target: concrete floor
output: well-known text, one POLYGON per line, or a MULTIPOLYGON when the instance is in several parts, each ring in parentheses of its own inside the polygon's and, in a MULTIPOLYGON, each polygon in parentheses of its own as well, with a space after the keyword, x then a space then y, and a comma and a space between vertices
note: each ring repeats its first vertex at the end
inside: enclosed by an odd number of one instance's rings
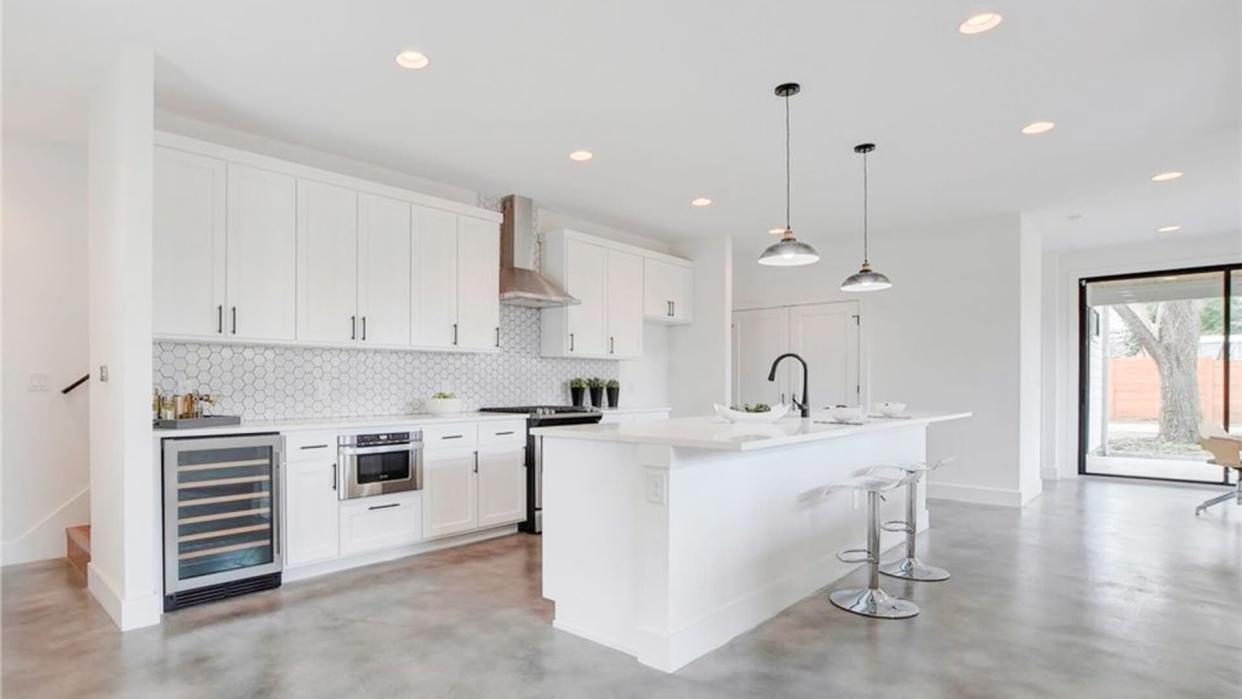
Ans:
POLYGON ((920 697, 1225 697, 1242 695, 1242 508, 1227 504, 1195 519, 1192 507, 1212 494, 1208 489, 1084 479, 1061 482, 1024 510, 932 501, 933 529, 923 542, 928 559, 953 571, 953 580, 936 584, 885 583, 920 604, 923 614, 910 621, 873 621, 833 609, 819 593, 671 676, 643 667, 629 657, 550 628, 551 606, 539 596, 539 538, 521 535, 298 583, 275 591, 169 614, 161 626, 119 635, 65 563, 50 562, 3 568, 3 695, 8 699, 27 697, 347 697, 370 696, 463 697, 920 697))

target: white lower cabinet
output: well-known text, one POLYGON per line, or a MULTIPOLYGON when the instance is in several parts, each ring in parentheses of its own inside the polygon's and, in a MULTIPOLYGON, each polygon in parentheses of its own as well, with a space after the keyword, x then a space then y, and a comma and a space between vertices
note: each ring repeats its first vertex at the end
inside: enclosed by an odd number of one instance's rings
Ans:
POLYGON ((339 502, 336 487, 336 466, 332 459, 296 462, 287 463, 285 481, 285 513, 286 539, 285 564, 290 567, 336 558, 340 553, 338 506, 339 502))
POLYGON ((416 490, 401 493, 342 501, 340 505, 340 555, 349 555, 396 547, 417 542, 421 539, 421 494, 416 490))
POLYGON ((480 449, 478 453, 477 476, 478 524, 480 528, 514 523, 524 520, 526 515, 526 487, 525 446, 517 447, 502 447, 491 449, 480 449))
POLYGON ((423 538, 430 539, 470 531, 478 527, 476 451, 471 449, 428 450, 425 454, 424 464, 423 509, 423 538))

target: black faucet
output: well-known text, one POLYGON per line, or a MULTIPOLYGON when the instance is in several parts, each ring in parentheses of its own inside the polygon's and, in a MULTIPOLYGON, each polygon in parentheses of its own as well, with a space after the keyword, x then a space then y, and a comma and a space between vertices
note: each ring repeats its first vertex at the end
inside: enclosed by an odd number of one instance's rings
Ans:
POLYGON ((775 381, 777 368, 781 361, 787 358, 794 358, 802 364, 803 375, 802 396, 802 402, 799 402, 795 396, 791 396, 792 403, 800 408, 800 413, 802 418, 810 418, 810 404, 808 394, 808 374, 807 365, 804 359, 795 353, 786 353, 777 357, 772 364, 768 377, 769 382, 775 381))

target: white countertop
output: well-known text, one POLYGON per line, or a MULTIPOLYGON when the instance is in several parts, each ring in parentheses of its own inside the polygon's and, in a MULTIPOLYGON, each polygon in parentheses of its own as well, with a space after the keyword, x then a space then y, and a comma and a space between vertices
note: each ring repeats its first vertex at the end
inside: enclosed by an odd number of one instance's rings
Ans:
MULTIPOLYGON (((155 438, 185 437, 278 432, 349 430, 363 428, 406 428, 426 425, 510 420, 526 418, 521 414, 478 412, 464 412, 450 415, 412 414, 385 416, 308 418, 285 420, 243 420, 241 424, 209 427, 178 429, 153 429, 155 438)), ((650 408, 612 408, 601 410, 603 414, 624 414, 669 411, 669 408, 654 407, 650 408)))
POLYGON ((764 424, 731 423, 717 416, 681 418, 647 422, 581 425, 536 428, 532 433, 546 437, 646 444, 658 444, 686 448, 731 451, 745 451, 786 446, 879 432, 917 425, 925 425, 971 417, 970 412, 913 412, 902 418, 868 418, 865 424, 855 425, 834 423, 826 413, 813 413, 811 418, 787 417, 774 423, 764 424))

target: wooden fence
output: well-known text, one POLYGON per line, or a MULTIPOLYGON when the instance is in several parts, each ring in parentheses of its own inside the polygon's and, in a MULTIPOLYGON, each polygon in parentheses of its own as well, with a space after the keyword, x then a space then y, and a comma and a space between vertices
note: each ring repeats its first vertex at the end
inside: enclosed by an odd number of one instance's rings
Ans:
MULTIPOLYGON (((1160 378, 1155 362, 1149 356, 1113 357, 1109 359, 1109 420, 1158 420, 1160 403, 1160 378)), ((1224 361, 1200 356, 1197 368, 1201 415, 1217 423, 1223 421, 1224 401, 1224 361)), ((1242 421, 1242 360, 1232 359, 1230 363, 1231 420, 1235 425, 1242 421)))

